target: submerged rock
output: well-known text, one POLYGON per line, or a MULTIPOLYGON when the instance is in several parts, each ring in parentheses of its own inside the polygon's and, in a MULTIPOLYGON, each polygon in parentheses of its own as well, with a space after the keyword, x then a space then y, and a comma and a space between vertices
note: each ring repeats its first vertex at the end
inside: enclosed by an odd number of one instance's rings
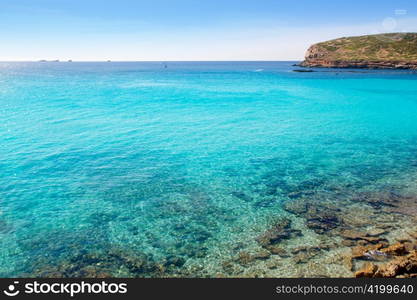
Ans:
POLYGON ((278 222, 271 228, 264 233, 256 239, 259 244, 264 247, 269 247, 267 246, 273 245, 281 241, 281 240, 290 238, 292 233, 291 228, 291 222, 289 219, 285 218, 278 222))
POLYGON ((181 267, 185 264, 186 260, 184 258, 176 256, 171 255, 169 256, 168 256, 164 265, 167 267, 171 267, 172 266, 177 267, 181 267))
POLYGON ((308 206, 308 204, 303 200, 291 200, 293 201, 288 201, 283 204, 283 208, 287 211, 296 215, 301 215, 307 212, 308 206))
POLYGON ((271 254, 275 255, 279 255, 281 257, 289 257, 289 255, 287 251, 283 248, 275 245, 270 245, 265 248, 268 250, 269 250, 271 254))
POLYGON ((315 191, 311 190, 303 190, 301 191, 297 191, 288 193, 287 196, 288 198, 293 199, 299 199, 310 196, 315 194, 315 191))
POLYGON ((309 254, 305 252, 301 252, 294 256, 294 261, 296 264, 307 263, 310 258, 312 258, 313 257, 309 255, 309 254))
POLYGON ((271 257, 271 253, 265 249, 261 249, 261 250, 254 253, 251 253, 247 251, 240 251, 235 259, 235 263, 236 262, 242 266, 246 267, 255 262, 255 260, 266 260, 270 258, 271 257))
POLYGON ((236 192, 232 192, 231 195, 242 200, 246 202, 251 202, 253 200, 252 197, 251 197, 243 192, 239 191, 234 191, 236 192))
POLYGON ((315 210, 310 212, 309 212, 307 216, 307 227, 315 231, 316 233, 321 234, 336 228, 341 225, 341 220, 335 212, 329 211, 321 211, 315 210))
POLYGON ((367 234, 359 232, 352 230, 343 230, 340 235, 344 238, 346 239, 353 240, 358 240, 362 239, 367 236, 365 235, 367 234))
POLYGON ((401 207, 405 204, 407 200, 410 200, 410 198, 402 195, 398 192, 394 190, 390 189, 388 191, 378 192, 367 192, 357 193, 352 200, 356 202, 366 203, 375 209, 383 209, 387 211, 396 211, 401 210, 401 207))
POLYGON ((261 200, 254 203, 254 207, 260 208, 264 208, 273 206, 276 202, 276 199, 272 197, 266 197, 261 200))
POLYGON ((260 251, 254 254, 254 258, 260 260, 265 260, 270 258, 271 257, 271 253, 265 250, 260 250, 260 251))
POLYGON ((235 266, 232 262, 228 261, 227 261, 222 263, 222 267, 225 272, 230 275, 234 273, 235 271, 235 266))
POLYGON ((355 241, 346 239, 347 240, 343 240, 342 243, 342 245, 347 247, 351 247, 356 245, 356 242, 355 241))
POLYGON ((234 260, 243 266, 247 266, 254 261, 255 258, 248 252, 246 251, 240 251, 236 259, 234 260))
MULTIPOLYGON (((387 240, 383 238, 377 237, 376 238, 375 233, 371 235, 367 233, 360 232, 353 230, 344 230, 339 234, 345 239, 344 244, 344 245, 348 245, 351 241, 359 241, 358 243, 363 245, 370 244, 375 244, 387 242, 387 240)), ((379 235, 379 231, 378 234, 376 235, 379 235)))
POLYGON ((30 274, 25 274, 31 277, 56 278, 102 278, 123 276, 134 277, 166 277, 184 264, 186 260, 181 257, 172 256, 168 256, 165 262, 157 262, 150 256, 143 253, 130 253, 117 249, 111 249, 107 252, 99 253, 85 253, 70 258, 55 265, 45 265, 39 266, 30 274))
POLYGON ((317 246, 303 246, 295 248, 292 250, 292 254, 295 254, 294 259, 295 263, 299 264, 302 263, 306 263, 311 259, 318 255, 322 250, 327 251, 331 248, 327 245, 323 245, 323 247, 317 246))
MULTIPOLYGON (((11 231, 13 230, 11 229, 13 229, 11 225, 10 225, 5 221, 4 220, 0 219, 0 233, 7 233, 11 231)), ((1 210, 0 213, 1 215, 1 210)))
POLYGON ((415 217, 417 216, 417 197, 403 197, 399 200, 398 200, 395 206, 388 207, 386 210, 388 212, 397 213, 410 216, 415 217))
POLYGON ((379 236, 387 233, 387 230, 382 228, 378 228, 368 231, 367 232, 367 236, 372 237, 377 237, 379 236))

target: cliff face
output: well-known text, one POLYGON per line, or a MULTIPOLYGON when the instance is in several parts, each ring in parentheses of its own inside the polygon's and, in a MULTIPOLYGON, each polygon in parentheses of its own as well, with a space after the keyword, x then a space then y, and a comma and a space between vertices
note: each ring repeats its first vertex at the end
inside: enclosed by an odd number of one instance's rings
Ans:
POLYGON ((394 33, 390 34, 384 34, 342 38, 312 45, 307 51, 304 61, 299 65, 307 67, 326 67, 349 68, 380 68, 403 69, 417 69, 417 33, 394 33))

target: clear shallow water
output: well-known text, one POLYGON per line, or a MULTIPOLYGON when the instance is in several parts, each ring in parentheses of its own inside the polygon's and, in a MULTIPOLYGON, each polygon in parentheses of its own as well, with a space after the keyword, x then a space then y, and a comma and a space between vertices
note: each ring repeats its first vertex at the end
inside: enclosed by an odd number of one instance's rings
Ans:
MULTIPOLYGON (((139 259, 165 265, 171 274, 216 276, 220 264, 236 255, 236 249, 256 248, 255 238, 277 217, 289 215, 281 206, 292 198, 291 193, 313 190, 324 197, 315 197, 316 201, 331 201, 336 205, 344 205, 339 192, 353 198, 356 190, 380 191, 382 186, 407 187, 417 167, 417 74, 406 71, 370 71, 322 70, 312 73, 294 73, 291 63, 277 62, 180 63, 168 62, 166 68, 160 63, 0 63, 0 276, 35 275, 56 265, 77 265, 79 260, 94 257, 92 264, 108 264, 112 276, 156 276, 154 267, 133 269, 125 262, 139 259), (116 258, 110 262, 101 262, 108 255, 116 258)), ((300 238, 301 243, 312 240, 313 234, 306 230, 300 238)))

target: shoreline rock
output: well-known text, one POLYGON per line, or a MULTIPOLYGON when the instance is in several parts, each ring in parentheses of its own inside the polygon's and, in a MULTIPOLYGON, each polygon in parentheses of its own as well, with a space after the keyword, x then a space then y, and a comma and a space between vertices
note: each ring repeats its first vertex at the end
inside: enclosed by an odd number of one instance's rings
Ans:
POLYGON ((352 250, 352 259, 370 259, 376 261, 376 259, 372 259, 374 255, 378 255, 385 259, 386 263, 382 264, 377 264, 369 261, 364 264, 361 269, 355 272, 355 277, 358 278, 362 277, 375 278, 417 278, 417 242, 405 241, 393 244, 386 247, 379 245, 368 247, 357 247, 352 250))
POLYGON ((314 67, 327 68, 341 68, 364 69, 406 69, 417 70, 417 62, 390 61, 337 61, 314 59, 309 59, 299 64, 302 67, 306 67, 310 68, 314 67))

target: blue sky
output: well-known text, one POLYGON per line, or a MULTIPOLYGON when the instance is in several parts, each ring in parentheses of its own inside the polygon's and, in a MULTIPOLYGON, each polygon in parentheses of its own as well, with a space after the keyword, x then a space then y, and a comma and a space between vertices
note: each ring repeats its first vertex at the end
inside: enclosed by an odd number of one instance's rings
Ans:
POLYGON ((307 47, 312 43, 342 36, 356 35, 400 31, 417 31, 417 1, 413 0, 380 1, 275 0, 111 0, 0 0, 0 60, 72 59, 77 60, 262 60, 298 60, 302 58, 307 47))

